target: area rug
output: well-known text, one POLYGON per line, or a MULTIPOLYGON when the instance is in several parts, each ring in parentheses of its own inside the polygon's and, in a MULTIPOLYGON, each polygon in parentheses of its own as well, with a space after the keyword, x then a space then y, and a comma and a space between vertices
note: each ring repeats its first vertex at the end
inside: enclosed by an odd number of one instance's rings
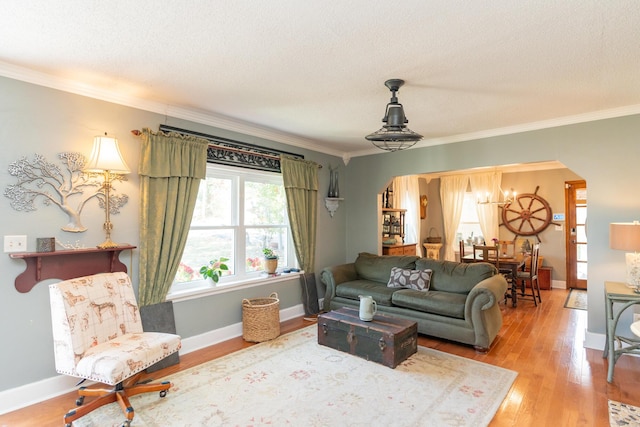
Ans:
MULTIPOLYGON (((317 426, 485 426, 489 424, 517 376, 516 372, 419 346, 418 352, 394 369, 378 364, 317 344, 317 326, 313 325, 270 341, 259 344, 172 375, 168 378, 174 385, 164 399, 153 393, 131 397, 131 404, 136 409, 132 426, 317 426)), ((102 426, 120 425, 124 419, 117 404, 110 404, 74 422, 74 426, 102 426)))
POLYGON ((609 413, 609 418, 610 426, 614 427, 621 426, 640 426, 640 408, 630 405, 615 401, 610 400, 608 401, 609 413))
POLYGON ((564 305, 565 308, 587 310, 587 291, 578 289, 571 289, 567 298, 564 305))

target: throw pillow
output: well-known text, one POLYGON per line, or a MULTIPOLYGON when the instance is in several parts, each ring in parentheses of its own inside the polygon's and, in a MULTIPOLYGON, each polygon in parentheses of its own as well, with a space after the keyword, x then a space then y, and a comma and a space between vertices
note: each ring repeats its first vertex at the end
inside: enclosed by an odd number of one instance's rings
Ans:
POLYGON ((392 267, 389 281, 387 285, 389 287, 394 287, 409 288, 424 291, 429 290, 432 271, 431 269, 419 270, 404 269, 397 267, 392 267))

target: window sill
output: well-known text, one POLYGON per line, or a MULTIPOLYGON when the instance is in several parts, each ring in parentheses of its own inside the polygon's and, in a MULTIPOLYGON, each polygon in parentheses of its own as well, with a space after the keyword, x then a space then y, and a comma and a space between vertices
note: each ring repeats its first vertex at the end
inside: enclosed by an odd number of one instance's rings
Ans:
POLYGON ((268 277, 260 277, 240 282, 212 286, 202 281, 197 282, 193 285, 181 290, 170 292, 167 296, 166 301, 178 302, 229 292, 260 286, 268 284, 291 280, 304 274, 304 271, 292 273, 283 273, 278 276, 268 277))

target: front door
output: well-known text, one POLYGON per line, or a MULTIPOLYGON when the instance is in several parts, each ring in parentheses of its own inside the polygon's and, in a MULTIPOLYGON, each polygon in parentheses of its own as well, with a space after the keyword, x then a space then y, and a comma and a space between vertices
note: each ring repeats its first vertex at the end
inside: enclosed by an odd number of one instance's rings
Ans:
POLYGON ((580 181, 566 181, 565 183, 566 230, 565 228, 566 252, 566 282, 567 288, 587 289, 587 193, 586 182, 582 180, 580 181))

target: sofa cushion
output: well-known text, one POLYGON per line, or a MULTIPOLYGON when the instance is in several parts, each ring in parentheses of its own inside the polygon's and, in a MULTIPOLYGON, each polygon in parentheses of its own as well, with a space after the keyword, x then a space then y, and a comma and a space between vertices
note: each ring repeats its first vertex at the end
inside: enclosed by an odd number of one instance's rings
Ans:
POLYGON ((387 286, 397 288, 409 288, 417 290, 429 290, 431 274, 432 274, 432 270, 422 270, 404 269, 397 267, 392 267, 390 277, 387 286))
POLYGON ((416 261, 416 269, 431 269, 433 272, 431 278, 430 290, 451 292, 461 294, 468 294, 474 286, 483 280, 493 276, 498 273, 494 265, 487 263, 461 263, 449 261, 442 261, 426 258, 422 258, 416 261))
POLYGON ((336 296, 347 298, 355 300, 359 300, 359 295, 365 295, 372 296, 378 305, 392 306, 391 297, 393 293, 399 289, 395 288, 390 288, 383 284, 382 284, 368 280, 355 280, 353 281, 346 282, 339 284, 336 288, 336 296))
POLYGON ((430 291, 419 291, 411 289, 403 289, 395 292, 392 297, 392 303, 397 306, 424 312, 455 318, 464 319, 464 312, 466 299, 466 295, 456 293, 428 290, 430 291))
POLYGON ((416 260, 420 258, 416 256, 381 256, 369 253, 360 253, 355 262, 355 269, 360 279, 366 279, 385 284, 386 285, 389 279, 392 267, 398 267, 406 269, 414 269, 416 260))

